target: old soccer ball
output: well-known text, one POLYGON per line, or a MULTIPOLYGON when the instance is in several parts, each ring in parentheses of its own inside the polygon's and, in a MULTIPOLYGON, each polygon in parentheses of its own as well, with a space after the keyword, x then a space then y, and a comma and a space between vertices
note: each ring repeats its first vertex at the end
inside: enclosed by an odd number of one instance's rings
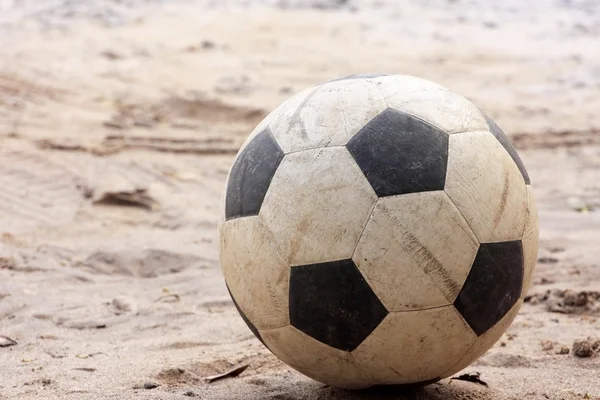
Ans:
POLYGON ((456 373, 484 354, 509 327, 520 308, 531 281, 538 248, 537 214, 526 168, 506 136, 488 116, 467 99, 430 81, 406 75, 353 75, 306 89, 281 104, 256 127, 238 153, 227 178, 219 228, 221 264, 227 286, 239 313, 253 333, 276 356, 307 377, 341 388, 360 388, 383 384, 427 384, 456 373))

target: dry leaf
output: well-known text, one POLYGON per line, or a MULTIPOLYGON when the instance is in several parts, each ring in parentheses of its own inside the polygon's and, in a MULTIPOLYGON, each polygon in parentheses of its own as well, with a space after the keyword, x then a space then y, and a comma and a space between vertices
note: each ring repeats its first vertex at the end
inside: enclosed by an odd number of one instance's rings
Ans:
POLYGON ((487 387, 489 385, 488 384, 480 379, 480 375, 479 371, 471 374, 464 374, 457 377, 454 377, 450 379, 453 380, 458 380, 476 383, 487 387))
POLYGON ((0 335, 0 347, 8 347, 12 346, 17 345, 17 342, 9 337, 3 336, 0 335))
POLYGON ((215 375, 207 377, 204 378, 207 383, 211 383, 218 380, 230 377, 236 377, 246 370, 249 365, 247 364, 241 364, 239 365, 234 367, 220 374, 215 375))

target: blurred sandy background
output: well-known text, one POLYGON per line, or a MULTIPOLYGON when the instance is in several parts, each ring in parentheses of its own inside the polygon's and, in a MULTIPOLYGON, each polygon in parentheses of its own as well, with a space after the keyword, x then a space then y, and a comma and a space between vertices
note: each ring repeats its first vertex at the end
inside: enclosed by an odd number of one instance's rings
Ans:
POLYGON ((600 95, 600 3, 594 0, 488 1, 484 0, 374 1, 288 1, 0 0, 0 399, 457 399, 600 399, 600 95), (515 322, 493 349, 462 373, 478 373, 487 385, 448 379, 415 392, 373 391, 351 393, 325 387, 287 368, 258 343, 238 316, 226 292, 217 257, 216 228, 218 204, 224 180, 238 146, 262 117, 291 94, 324 80, 360 72, 405 73, 431 79, 468 97, 495 119, 513 141, 528 168, 538 202, 541 228, 539 260, 531 293, 515 322), (240 375, 208 383, 205 378, 240 364, 249 366, 240 375))

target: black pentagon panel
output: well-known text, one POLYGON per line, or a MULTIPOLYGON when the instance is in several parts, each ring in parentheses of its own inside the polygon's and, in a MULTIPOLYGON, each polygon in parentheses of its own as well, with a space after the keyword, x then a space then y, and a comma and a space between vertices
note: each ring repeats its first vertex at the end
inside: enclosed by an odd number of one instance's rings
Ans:
POLYGON ((524 270, 523 262, 523 252, 521 240, 481 244, 469 274, 454 304, 457 309, 476 334, 480 336, 502 319, 518 300, 522 290, 524 270))
POLYGON ((227 185, 225 210, 226 220, 248 216, 258 215, 261 206, 271 181, 279 164, 285 155, 268 128, 256 136, 241 152, 232 167, 227 185))
POLYGON ((351 259, 301 266, 291 267, 289 307, 291 324, 298 329, 317 340, 335 348, 346 351, 352 351, 375 329, 388 313, 351 259))
POLYGON ((363 74, 355 74, 342 77, 330 80, 325 82, 326 83, 327 83, 346 80, 363 79, 370 79, 384 76, 388 76, 388 74, 372 73, 367 73, 363 74))
POLYGON ((483 115, 488 125, 490 131, 496 138, 501 144, 509 154, 517 166, 524 179, 526 184, 530 184, 530 179, 527 171, 521 159, 516 150, 508 138, 494 121, 488 116, 482 112, 483 115))
POLYGON ((264 346, 268 348, 261 336, 258 330, 249 320, 240 308, 232 294, 228 286, 227 285, 227 289, 230 296, 236 309, 240 315, 242 319, 251 331, 264 346))
POLYGON ((448 134, 436 127, 422 120, 411 115, 394 109, 388 108, 368 122, 346 145, 378 196, 380 197, 428 191, 443 190, 445 183, 448 155, 448 146, 449 138, 448 134))

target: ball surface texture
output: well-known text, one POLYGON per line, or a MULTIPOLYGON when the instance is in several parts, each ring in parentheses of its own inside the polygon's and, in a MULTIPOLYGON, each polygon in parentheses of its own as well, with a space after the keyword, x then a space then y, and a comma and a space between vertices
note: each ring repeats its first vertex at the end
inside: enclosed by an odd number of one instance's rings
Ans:
POLYGON ((538 249, 537 213, 528 175, 519 156, 499 127, 482 111, 465 98, 433 82, 409 75, 352 75, 306 89, 281 104, 258 125, 239 150, 227 178, 219 226, 221 264, 227 287, 238 311, 252 332, 272 353, 294 369, 318 381, 341 388, 360 388, 388 384, 424 384, 448 377, 472 363, 496 343, 516 317, 530 284, 538 249))

